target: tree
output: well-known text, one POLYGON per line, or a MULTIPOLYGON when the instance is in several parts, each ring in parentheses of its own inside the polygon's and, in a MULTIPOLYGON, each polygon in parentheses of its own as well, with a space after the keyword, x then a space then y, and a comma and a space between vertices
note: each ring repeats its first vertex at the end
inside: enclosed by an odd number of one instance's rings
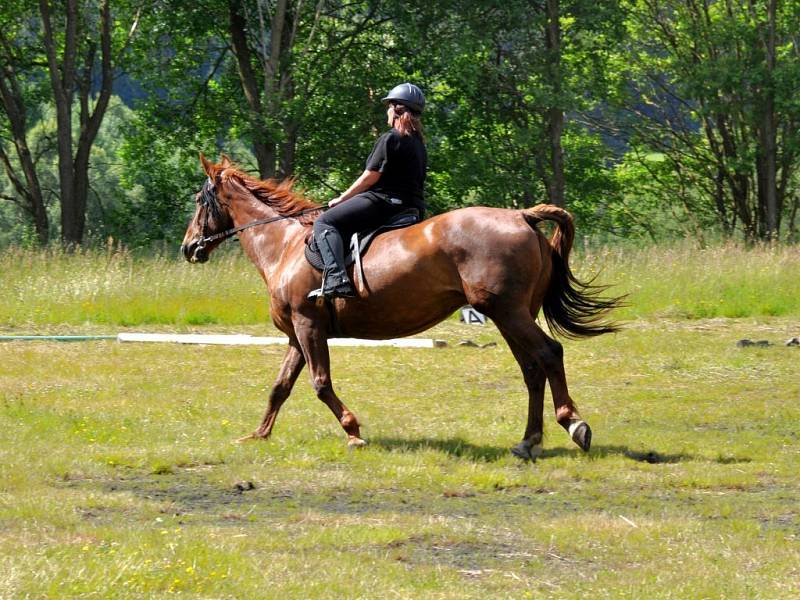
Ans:
POLYGON ((40 91, 33 78, 26 75, 33 69, 37 57, 30 45, 21 41, 34 36, 27 19, 14 18, 30 9, 25 2, 8 2, 0 10, 0 60, 2 64, 0 75, 0 99, 3 107, 0 140, 0 158, 6 175, 12 187, 13 194, 3 194, 3 198, 18 205, 33 224, 39 244, 48 243, 50 230, 44 197, 36 166, 36 156, 32 153, 27 137, 32 108, 38 106, 40 91), (16 159, 5 146, 9 142, 13 145, 16 159))
POLYGON ((799 85, 797 21, 800 16, 800 5, 794 0, 729 0, 712 2, 707 0, 632 0, 628 2, 630 45, 623 67, 633 85, 633 101, 626 106, 632 118, 626 125, 636 152, 643 157, 657 151, 688 186, 674 196, 687 207, 699 203, 712 207, 718 223, 726 236, 740 230, 748 240, 770 240, 778 237, 783 216, 788 211, 787 198, 796 198, 796 170, 798 165, 800 108, 795 99, 799 85))
POLYGON ((18 176, 16 164, 4 149, 0 153, 7 174, 27 210, 33 215, 40 241, 45 243, 49 236, 40 187, 37 180, 35 160, 31 157, 26 138, 28 116, 32 106, 36 106, 32 96, 46 94, 56 109, 57 127, 55 144, 58 156, 59 194, 62 242, 68 246, 82 243, 84 236, 89 185, 90 153, 111 97, 114 74, 125 54, 125 50, 136 30, 138 13, 127 14, 123 6, 118 6, 118 14, 112 18, 110 0, 67 0, 57 4, 49 0, 39 0, 37 5, 22 0, 2 8, 0 27, 0 49, 5 66, 0 93, 8 126, 14 141, 18 164, 25 177, 18 176))
POLYGON ((312 3, 297 0, 233 0, 195 4, 165 0, 144 20, 142 27, 154 33, 137 72, 152 93, 146 108, 156 127, 167 126, 190 142, 196 129, 214 125, 216 137, 247 139, 261 178, 291 176, 306 163, 298 154, 301 145, 309 149, 308 139, 315 140, 321 124, 336 123, 333 129, 351 140, 352 125, 334 113, 352 102, 361 107, 367 99, 375 68, 367 62, 374 56, 369 44, 381 47, 380 30, 390 19, 379 11, 381 3, 322 0, 312 3))
POLYGON ((546 201, 579 209, 587 218, 598 204, 609 199, 602 189, 589 190, 588 181, 598 182, 597 176, 609 171, 604 163, 608 152, 597 136, 581 122, 580 113, 591 110, 603 97, 608 86, 606 68, 611 53, 606 47, 616 45, 622 32, 622 14, 616 2, 598 3, 576 0, 503 1, 451 0, 444 2, 421 4, 409 24, 399 23, 405 37, 413 36, 422 52, 416 64, 434 97, 433 111, 426 118, 432 138, 431 198, 437 211, 473 203, 513 206, 546 201))

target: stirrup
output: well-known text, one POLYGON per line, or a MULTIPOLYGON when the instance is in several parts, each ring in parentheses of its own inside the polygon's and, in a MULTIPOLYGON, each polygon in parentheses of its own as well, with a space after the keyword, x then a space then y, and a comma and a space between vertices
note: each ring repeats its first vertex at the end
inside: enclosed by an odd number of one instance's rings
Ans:
POLYGON ((352 298, 357 296, 352 285, 348 282, 343 282, 332 288, 328 289, 324 289, 324 286, 317 289, 313 290, 307 295, 307 299, 314 301, 320 298, 330 299, 338 297, 347 298, 352 298))

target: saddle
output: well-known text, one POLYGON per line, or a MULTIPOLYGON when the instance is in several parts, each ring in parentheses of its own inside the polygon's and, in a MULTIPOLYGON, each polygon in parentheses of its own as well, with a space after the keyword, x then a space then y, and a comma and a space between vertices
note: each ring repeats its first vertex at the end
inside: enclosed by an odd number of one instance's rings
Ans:
MULTIPOLYGON (((378 234, 389 230, 403 228, 414 224, 420 221, 420 215, 418 210, 414 208, 409 208, 398 213, 375 229, 354 233, 351 238, 349 247, 345 253, 345 266, 349 266, 355 262, 360 273, 360 257, 365 254, 370 244, 378 234)), ((313 235, 310 235, 306 243, 305 256, 308 262, 317 270, 323 272, 324 264, 313 235)))

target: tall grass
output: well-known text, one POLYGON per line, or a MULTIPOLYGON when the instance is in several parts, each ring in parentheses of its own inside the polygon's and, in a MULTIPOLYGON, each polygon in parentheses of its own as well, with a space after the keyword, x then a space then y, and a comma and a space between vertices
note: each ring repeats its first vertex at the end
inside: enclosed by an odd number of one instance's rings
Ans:
POLYGON ((149 324, 176 325, 240 324, 264 322, 269 319, 266 289, 253 266, 238 251, 217 253, 206 267, 192 265, 175 256, 159 255, 140 258, 123 249, 85 250, 74 253, 12 249, 0 253, 0 327, 19 328, 51 324, 92 324, 126 326, 149 324))
POLYGON ((647 318, 682 318, 686 319, 779 316, 800 316, 800 246, 763 246, 750 248, 731 243, 702 248, 685 244, 637 249, 606 248, 576 256, 575 268, 584 278, 597 275, 597 282, 612 285, 611 293, 628 295, 627 306, 617 311, 617 317, 624 319, 647 318))
MULTIPOLYGON (((182 327, 209 325, 254 325, 269 321, 267 293, 260 276, 235 245, 224 252, 217 252, 206 266, 190 265, 176 255, 137 256, 121 249, 85 250, 69 254, 54 250, 45 251, 10 249, 0 252, 0 328, 18 330, 61 324, 72 326, 121 326, 164 325, 182 327)), ((628 306, 616 312, 617 319, 800 316, 800 248, 789 246, 747 248, 733 243, 700 249, 688 244, 634 249, 609 247, 575 253, 572 267, 584 279, 597 276, 596 283, 612 285, 609 294, 628 294, 628 306)))

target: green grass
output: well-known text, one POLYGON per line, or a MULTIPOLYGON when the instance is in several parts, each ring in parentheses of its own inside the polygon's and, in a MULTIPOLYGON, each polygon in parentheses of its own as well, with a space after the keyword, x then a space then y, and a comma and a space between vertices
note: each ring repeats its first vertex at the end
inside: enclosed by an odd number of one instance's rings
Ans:
POLYGON ((55 325, 122 327, 148 325, 194 326, 215 325, 238 325, 264 322, 270 319, 266 288, 254 268, 234 247, 230 252, 215 254, 211 268, 196 268, 176 256, 137 257, 125 251, 103 252, 88 249, 71 255, 56 251, 3 250, 0 256, 0 279, 4 283, 0 294, 0 325, 8 329, 51 327, 55 325))
MULTIPOLYGON (((208 265, 190 265, 177 256, 137 257, 123 251, 82 251, 71 256, 57 251, 4 250, 0 254, 0 328, 17 332, 46 330, 52 332, 143 326, 185 329, 207 326, 237 326, 263 324, 269 320, 266 289, 254 268, 234 245, 225 253, 215 253, 208 265)), ((699 319, 721 317, 800 316, 800 296, 797 275, 800 271, 800 247, 782 246, 747 249, 733 244, 700 249, 687 245, 635 250, 613 249, 576 252, 571 262, 577 274, 586 279, 597 275, 597 283, 613 285, 610 294, 628 294, 629 306, 617 312, 617 318, 631 319, 661 317, 699 319)))
POLYGON ((800 596, 800 480, 796 477, 800 456, 798 350, 778 343, 799 333, 796 320, 774 318, 683 321, 639 320, 617 335, 564 344, 571 391, 596 434, 590 454, 581 453, 555 423, 548 399, 544 457, 534 464, 518 462, 508 451, 525 428, 525 395, 517 365, 503 344, 483 349, 456 346, 464 338, 502 342, 495 329, 444 323, 432 333, 451 342, 447 349, 332 349, 336 389, 361 419, 369 447, 349 453, 339 425, 314 395, 305 373, 281 414, 271 441, 238 445, 231 441, 255 428, 263 409, 267 384, 276 375, 282 349, 131 344, 103 341, 78 344, 13 342, 0 344, 0 598, 156 598, 177 595, 204 598, 784 598, 800 596), (742 337, 775 341, 772 347, 740 349, 734 343, 742 337))
MULTIPOLYGON (((508 452, 524 430, 526 398, 519 370, 494 327, 469 327, 450 319, 429 333, 451 343, 445 350, 332 349, 335 388, 361 419, 368 448, 348 453, 342 431, 302 375, 268 442, 237 445, 232 440, 255 429, 284 350, 276 348, 41 342, 0 342, 0 598, 159 598, 180 595, 203 598, 800 598, 800 479, 800 381, 797 376, 798 350, 781 342, 800 333, 799 256, 797 248, 675 247, 638 250, 610 249, 575 253, 575 271, 628 295, 629 306, 614 315, 628 324, 620 334, 565 344, 569 389, 595 432, 592 452, 583 455, 555 423, 548 405, 544 457, 535 464, 521 463, 508 452), (736 348, 740 338, 771 340, 769 348, 736 348), (499 343, 483 349, 457 346, 461 339, 499 343)), ((172 257, 143 258, 119 251, 67 254, 9 250, 0 253, 0 330, 5 333, 108 333, 123 328, 272 334, 264 287, 253 267, 234 249, 196 267, 172 257)))
POLYGON ((589 276, 599 273, 598 282, 615 285, 614 289, 629 293, 629 306, 618 312, 619 317, 630 319, 658 317, 695 319, 770 316, 800 316, 800 246, 767 246, 748 248, 731 243, 700 249, 687 242, 682 245, 625 250, 618 248, 580 254, 573 261, 577 272, 589 276))

